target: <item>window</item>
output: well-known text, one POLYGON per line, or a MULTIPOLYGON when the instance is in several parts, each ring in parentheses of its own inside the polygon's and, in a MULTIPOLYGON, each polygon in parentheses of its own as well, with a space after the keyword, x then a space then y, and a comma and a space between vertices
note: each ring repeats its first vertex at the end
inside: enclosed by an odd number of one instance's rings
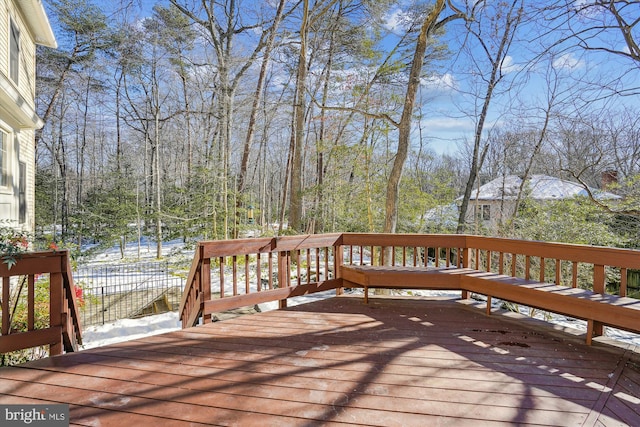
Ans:
POLYGON ((482 219, 486 221, 490 220, 491 219, 490 210, 490 205, 483 205, 482 208, 482 219))
POLYGON ((6 187, 8 184, 8 150, 7 144, 8 144, 6 136, 3 132, 0 131, 0 187, 6 187))
POLYGON ((11 19, 10 26, 10 73, 10 77, 14 82, 14 83, 18 84, 19 75, 20 51, 20 33, 15 23, 11 19))
POLYGON ((476 212, 475 211, 477 220, 489 221, 491 218, 491 212, 490 205, 478 205, 480 206, 475 206, 476 212))

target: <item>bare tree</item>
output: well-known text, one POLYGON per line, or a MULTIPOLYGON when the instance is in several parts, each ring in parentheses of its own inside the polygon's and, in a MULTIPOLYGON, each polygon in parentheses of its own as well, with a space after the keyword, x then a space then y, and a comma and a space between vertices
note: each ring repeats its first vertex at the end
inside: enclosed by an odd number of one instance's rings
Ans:
POLYGON ((459 211, 457 232, 462 234, 465 230, 466 216, 472 191, 488 149, 488 143, 482 144, 485 125, 496 87, 503 79, 505 75, 505 61, 508 55, 512 42, 522 18, 524 4, 522 0, 515 0, 508 4, 500 4, 495 6, 496 10, 487 6, 482 9, 482 16, 478 16, 474 21, 469 20, 467 26, 468 31, 478 43, 489 64, 489 70, 482 74, 486 91, 481 99, 482 105, 478 114, 473 141, 473 149, 469 174, 459 211), (488 20, 488 30, 489 36, 485 36, 485 25, 484 20, 488 20), (500 13, 488 14, 489 10, 495 12, 499 9, 500 13), (497 43, 491 36, 498 37, 497 43))

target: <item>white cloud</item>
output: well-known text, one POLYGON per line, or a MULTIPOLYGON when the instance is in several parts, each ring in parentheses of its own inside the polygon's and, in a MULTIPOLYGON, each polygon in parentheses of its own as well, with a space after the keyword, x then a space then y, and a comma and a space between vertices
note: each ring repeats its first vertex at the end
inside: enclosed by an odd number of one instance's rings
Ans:
POLYGON ((506 74, 507 73, 520 71, 523 67, 519 64, 515 64, 512 57, 508 55, 506 55, 502 63, 501 68, 502 73, 506 74))
POLYGON ((459 133, 460 132, 474 132, 474 122, 466 118, 440 117, 423 119, 422 124, 428 133, 453 132, 459 133))
POLYGON ((411 18, 410 14, 398 8, 390 13, 384 16, 384 20, 383 24, 384 28, 394 33, 402 31, 406 31, 409 27, 411 23, 411 18))
POLYGON ((552 64, 555 69, 562 70, 567 70, 571 71, 579 69, 584 67, 584 62, 574 57, 572 53, 568 53, 560 56, 553 60, 552 64))
POLYGON ((428 89, 436 90, 441 91, 447 91, 451 89, 455 89, 457 87, 457 83, 454 76, 450 73, 446 73, 442 75, 438 75, 434 74, 427 77, 421 79, 421 84, 428 89))

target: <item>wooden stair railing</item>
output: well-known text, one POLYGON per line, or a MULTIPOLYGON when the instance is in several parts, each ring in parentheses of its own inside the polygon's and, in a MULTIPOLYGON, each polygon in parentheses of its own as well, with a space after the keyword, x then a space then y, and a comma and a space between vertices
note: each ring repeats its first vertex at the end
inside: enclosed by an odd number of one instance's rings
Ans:
POLYGON ((338 276, 342 255, 340 243, 341 234, 287 236, 275 238, 266 238, 208 241, 198 243, 181 302, 179 312, 183 327, 195 326, 198 322, 207 323, 211 322, 213 313, 278 300, 280 308, 286 306, 287 298, 333 289, 341 288, 342 283, 338 276), (212 287, 212 277, 215 277, 216 286, 212 287))
POLYGON ((19 350, 48 345, 50 356, 76 351, 82 342, 80 319, 78 313, 78 304, 76 300, 76 290, 72 275, 68 250, 53 252, 40 252, 21 254, 14 265, 10 270, 5 263, 0 264, 0 276, 2 280, 1 304, 0 353, 6 353, 19 350), (36 306, 36 287, 38 282, 49 278, 49 306, 36 306), (12 325, 12 318, 16 305, 22 303, 26 308, 26 330, 16 330, 12 325), (44 327, 39 327, 36 323, 36 310, 48 310, 48 324, 44 327))

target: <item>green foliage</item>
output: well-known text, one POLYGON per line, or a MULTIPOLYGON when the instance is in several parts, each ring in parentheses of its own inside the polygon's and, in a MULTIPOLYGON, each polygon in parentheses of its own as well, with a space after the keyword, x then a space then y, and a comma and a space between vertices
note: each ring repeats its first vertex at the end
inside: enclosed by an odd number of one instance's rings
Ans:
POLYGON ((518 217, 515 222, 512 237, 535 240, 618 247, 625 246, 625 239, 617 233, 612 224, 612 215, 603 210, 588 199, 583 197, 579 197, 570 200, 538 202, 526 199, 521 205, 518 217))
POLYGON ((640 173, 629 177, 623 182, 610 186, 607 190, 620 194, 623 198, 615 203, 610 203, 609 209, 612 211, 612 223, 617 233, 621 235, 626 242, 626 247, 635 248, 640 248, 640 173))
MULTIPOLYGON (((34 325, 35 329, 43 329, 49 327, 49 283, 48 276, 36 280, 35 287, 34 314, 34 325)), ((17 297, 16 309, 11 318, 11 333, 24 332, 28 330, 28 302, 25 290, 27 277, 23 276, 19 278, 18 288, 22 290, 17 297)), ((0 354, 0 366, 10 366, 19 364, 48 356, 47 347, 37 347, 0 354)), ((13 301, 10 305, 13 307, 13 301)))
POLYGON ((7 265, 8 269, 11 269, 17 262, 19 258, 29 247, 30 236, 25 232, 13 228, 0 225, 0 256, 3 263, 7 265))
POLYGON ((129 184, 124 178, 114 175, 109 187, 94 187, 88 192, 84 203, 74 214, 72 218, 72 224, 79 236, 88 236, 106 244, 111 244, 120 240, 121 236, 128 237, 134 233, 135 229, 129 225, 136 222, 136 200, 135 187, 129 184))
POLYGON ((97 49, 101 49, 107 46, 108 38, 105 36, 108 29, 106 17, 99 7, 87 0, 50 0, 50 4, 53 10, 52 14, 57 20, 62 30, 62 35, 57 36, 58 39, 68 38, 69 44, 77 47, 68 54, 64 54, 69 62, 74 63, 83 63, 92 60, 97 49))
POLYGON ((54 208, 57 191, 56 179, 50 169, 38 168, 35 174, 35 222, 37 225, 50 224, 54 224, 54 208))

